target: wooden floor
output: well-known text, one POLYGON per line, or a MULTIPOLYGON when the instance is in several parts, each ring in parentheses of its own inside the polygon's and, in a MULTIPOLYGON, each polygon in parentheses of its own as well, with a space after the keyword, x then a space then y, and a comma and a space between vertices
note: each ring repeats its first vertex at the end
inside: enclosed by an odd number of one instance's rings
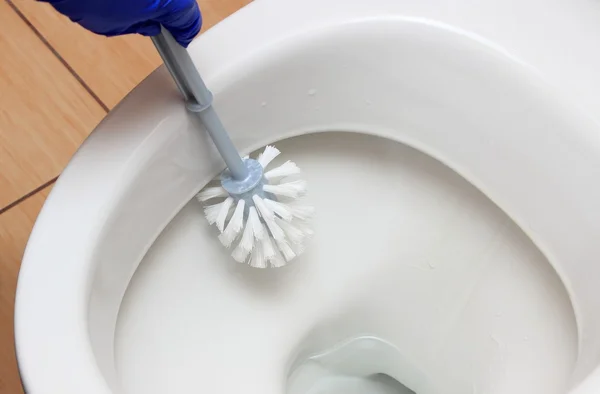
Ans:
MULTIPOLYGON (((161 63, 148 37, 135 36, 105 38, 89 33, 56 12, 46 4, 31 0, 0 0, 0 266, 0 394, 15 394, 22 393, 14 355, 13 326, 13 310, 15 286, 23 251, 35 220, 55 180, 80 144, 109 111, 134 87, 161 63)), ((205 30, 245 5, 250 0, 199 0, 205 30)))

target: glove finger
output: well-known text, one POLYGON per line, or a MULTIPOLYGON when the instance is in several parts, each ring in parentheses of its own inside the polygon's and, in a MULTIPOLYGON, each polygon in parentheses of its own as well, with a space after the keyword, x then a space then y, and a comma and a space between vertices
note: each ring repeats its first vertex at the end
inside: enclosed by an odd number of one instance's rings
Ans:
POLYGON ((182 6, 182 1, 176 2, 171 2, 171 4, 178 3, 178 7, 174 6, 163 9, 160 15, 154 20, 163 25, 173 36, 180 45, 187 47, 196 35, 200 32, 202 24, 202 18, 200 10, 195 0, 192 0, 185 4, 185 8, 176 9, 182 6))

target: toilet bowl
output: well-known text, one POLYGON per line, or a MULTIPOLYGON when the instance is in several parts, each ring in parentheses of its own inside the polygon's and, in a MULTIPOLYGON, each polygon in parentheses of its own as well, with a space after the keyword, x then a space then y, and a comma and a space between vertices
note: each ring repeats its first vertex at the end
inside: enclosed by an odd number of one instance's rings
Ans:
POLYGON ((354 392, 389 393, 590 394, 600 392, 600 209, 600 115, 596 104, 600 96, 600 54, 592 49, 600 38, 600 4, 538 0, 469 2, 422 1, 257 0, 199 37, 189 49, 215 95, 215 105, 239 149, 246 154, 273 143, 302 167, 310 186, 307 199, 316 207, 315 235, 297 261, 282 269, 258 270, 234 262, 216 240, 193 196, 224 167, 206 134, 186 112, 164 67, 157 69, 120 103, 81 146, 55 185, 40 214, 26 249, 17 288, 15 323, 17 359, 27 393, 89 394, 191 392, 286 394, 354 392))

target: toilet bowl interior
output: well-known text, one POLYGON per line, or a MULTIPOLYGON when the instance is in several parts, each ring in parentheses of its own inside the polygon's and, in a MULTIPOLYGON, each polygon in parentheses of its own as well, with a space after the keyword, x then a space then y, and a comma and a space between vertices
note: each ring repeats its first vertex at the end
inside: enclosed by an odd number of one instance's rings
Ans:
MULTIPOLYGON (((328 351, 349 339, 369 335, 387 341, 394 350, 371 348, 336 356, 352 370, 365 364, 369 368, 357 377, 385 373, 417 393, 468 392, 475 387, 483 392, 565 394, 577 355, 577 330, 568 294, 550 264, 517 226, 478 190, 440 163, 404 145, 376 137, 345 133, 326 133, 285 140, 276 145, 298 162, 311 186, 309 201, 320 210, 314 222, 316 234, 305 254, 290 266, 276 270, 257 270, 234 262, 217 242, 196 201, 185 207, 151 248, 133 278, 123 302, 115 335, 116 360, 119 376, 126 393, 161 393, 166 391, 207 390, 266 392, 297 394, 313 386, 298 386, 298 376, 306 381, 307 365, 323 365, 331 377, 348 375, 336 362, 310 363, 311 357, 328 351)), ((333 387, 314 392, 337 393, 333 387)), ((313 389, 318 390, 322 380, 316 378, 313 389)))
MULTIPOLYGON (((550 216, 538 207, 558 205, 569 182, 583 182, 592 173, 582 166, 576 178, 547 174, 554 165, 564 169, 589 152, 575 142, 561 144, 565 129, 575 134, 586 127, 553 107, 535 80, 524 81, 516 65, 481 43, 429 24, 392 20, 329 28, 264 52, 209 81, 216 95, 216 105, 237 144, 247 150, 279 140, 284 153, 305 168, 317 210, 317 234, 306 254, 287 269, 263 272, 232 264, 206 225, 198 205, 188 199, 219 170, 221 164, 206 138, 198 134, 175 98, 146 99, 149 86, 168 82, 164 69, 155 74, 129 98, 104 126, 108 128, 134 106, 162 119, 127 162, 119 193, 115 194, 94 251, 88 322, 90 341, 99 367, 112 388, 180 391, 191 376, 211 388, 243 388, 250 381, 264 393, 282 393, 295 367, 345 341, 365 335, 377 337, 399 349, 405 367, 386 373, 416 392, 439 389, 434 384, 457 390, 540 390, 545 393, 562 393, 592 368, 595 345, 592 291, 576 276, 586 269, 568 271, 561 263, 584 264, 588 260, 563 258, 572 245, 546 236, 530 241, 545 230, 550 234, 571 219, 556 208, 550 216), (158 107, 156 99, 170 102, 168 114, 158 107), (313 131, 329 132, 289 139, 313 131), (527 383, 519 388, 510 385, 521 379, 527 383), (573 369, 584 371, 572 382, 573 369), (591 345, 581 350, 582 336, 591 345), (537 141, 541 129, 547 138, 537 141)), ((582 229, 577 240, 582 245, 593 232, 582 229)), ((584 204, 594 194, 577 196, 584 204)))

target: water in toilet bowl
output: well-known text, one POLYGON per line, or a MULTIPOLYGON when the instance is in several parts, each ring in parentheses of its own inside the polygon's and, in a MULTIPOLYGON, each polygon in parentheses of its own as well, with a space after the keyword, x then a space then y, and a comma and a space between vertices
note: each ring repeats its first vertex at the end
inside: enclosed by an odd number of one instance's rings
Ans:
POLYGON ((384 393, 453 394, 565 394, 576 356, 577 336, 572 307, 564 287, 546 259, 516 225, 485 196, 451 170, 426 155, 398 143, 366 135, 340 133, 301 136, 275 144, 302 166, 310 186, 308 199, 318 210, 314 224, 316 233, 305 253, 292 265, 278 270, 258 270, 230 261, 203 218, 201 205, 192 200, 174 219, 148 252, 131 282, 121 306, 115 338, 115 357, 124 393, 205 392, 279 394, 293 394, 289 379, 299 365, 310 365, 310 357, 324 353, 350 338, 377 337, 395 348, 405 361, 397 376, 383 370, 366 376, 350 376, 332 386, 332 374, 311 386, 329 394, 359 386, 374 394, 384 393))
POLYGON ((287 394, 294 394, 413 394, 415 393, 402 382, 407 375, 409 381, 420 380, 420 385, 426 382, 426 375, 415 369, 411 363, 403 357, 401 351, 392 344, 376 337, 363 336, 351 339, 337 345, 323 353, 314 355, 294 366, 287 381, 287 394))

